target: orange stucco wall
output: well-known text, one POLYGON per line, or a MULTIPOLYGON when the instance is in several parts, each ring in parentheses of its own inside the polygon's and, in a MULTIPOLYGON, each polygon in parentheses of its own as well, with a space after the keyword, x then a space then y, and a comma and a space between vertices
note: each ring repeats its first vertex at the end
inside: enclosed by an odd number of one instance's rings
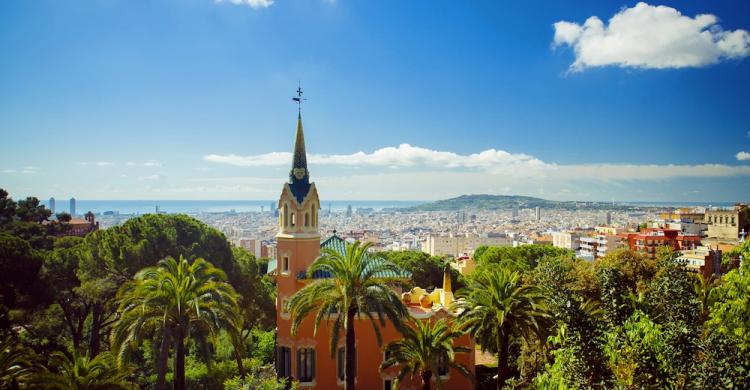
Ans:
MULTIPOLYGON (((338 381, 335 358, 331 358, 330 341, 330 330, 327 322, 323 322, 318 330, 317 335, 313 335, 313 317, 307 318, 293 338, 290 334, 291 321, 283 318, 279 317, 278 328, 278 344, 290 347, 292 354, 292 372, 295 377, 297 370, 296 348, 315 348, 316 354, 316 370, 314 382, 301 385, 305 387, 319 389, 328 389, 343 388, 343 383, 338 381)), ((377 344, 377 339, 371 324, 366 318, 355 322, 357 361, 357 386, 361 389, 382 389, 385 379, 393 378, 397 371, 396 367, 382 372, 378 369, 384 358, 381 346, 377 344)), ((444 383, 444 389, 473 389, 471 382, 461 374, 451 369, 444 383)), ((473 341, 466 335, 456 341, 456 345, 468 346, 472 352, 468 353, 457 354, 457 361, 464 365, 473 371, 474 364, 473 341)), ((401 338, 400 333, 388 322, 381 330, 384 345, 391 341, 401 338)), ((404 382, 399 389, 420 389, 420 379, 416 376, 412 380, 404 382)), ((342 333, 337 348, 344 346, 345 341, 342 333)))
MULTIPOLYGON (((318 238, 305 239, 278 237, 277 278, 278 295, 277 304, 277 345, 289 347, 291 351, 291 370, 293 377, 297 377, 297 348, 315 348, 316 362, 315 378, 313 382, 300 384, 303 388, 326 389, 343 388, 343 383, 337 380, 336 359, 331 357, 329 328, 327 323, 323 322, 316 335, 313 334, 314 316, 305 319, 296 335, 291 336, 291 318, 280 310, 283 300, 288 298, 304 286, 305 282, 297 280, 297 273, 304 270, 319 256, 320 242, 318 238), (287 255, 290 260, 290 269, 288 274, 283 273, 283 260, 287 255)), ((357 361, 357 386, 361 389, 383 389, 384 380, 395 377, 396 367, 381 373, 379 367, 383 360, 382 346, 378 345, 375 333, 369 320, 362 319, 355 322, 357 361)), ((472 389, 471 382, 459 373, 451 369, 444 383, 444 389, 472 389)), ((401 337, 400 333, 388 322, 381 330, 384 345, 401 337)), ((474 353, 457 354, 457 360, 473 371, 474 365, 474 353)), ((415 376, 412 380, 402 384, 401 389, 419 389, 419 378, 415 376)), ((473 351, 474 343, 468 336, 463 336, 455 344, 468 347, 473 351)), ((345 339, 342 333, 337 347, 344 347, 345 339)))

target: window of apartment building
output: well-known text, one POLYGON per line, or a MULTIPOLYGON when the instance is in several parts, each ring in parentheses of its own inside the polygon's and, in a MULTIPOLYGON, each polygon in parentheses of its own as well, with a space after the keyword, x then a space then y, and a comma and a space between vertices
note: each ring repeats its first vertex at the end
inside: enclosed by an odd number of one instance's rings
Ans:
POLYGON ((280 377, 291 378, 291 348, 283 346, 279 346, 277 349, 277 372, 280 377))
POLYGON ((731 217, 731 224, 735 224, 735 217, 731 217))
POLYGON ((300 382, 312 382, 315 377, 315 350, 312 348, 299 348, 297 351, 297 377, 300 382))
MULTIPOLYGON (((345 381, 346 363, 346 353, 344 347, 340 347, 337 351, 337 376, 339 381, 345 381)), ((354 350, 355 359, 354 362, 354 368, 355 376, 356 378, 357 367, 356 360, 357 362, 356 355, 356 347, 354 350)))
POLYGON ((289 262, 289 258, 288 256, 284 256, 282 260, 282 273, 288 274, 289 272, 289 266, 290 266, 289 262))

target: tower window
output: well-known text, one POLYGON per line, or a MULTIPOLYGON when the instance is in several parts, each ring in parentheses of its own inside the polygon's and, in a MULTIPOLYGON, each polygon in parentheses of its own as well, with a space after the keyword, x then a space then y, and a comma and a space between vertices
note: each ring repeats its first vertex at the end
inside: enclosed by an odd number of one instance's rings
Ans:
POLYGON ((282 262, 282 272, 288 274, 290 265, 289 258, 288 256, 284 256, 282 262))
POLYGON ((284 227, 289 226, 289 219, 288 206, 285 204, 283 208, 283 225, 286 226, 284 227))
POLYGON ((300 382, 312 382, 315 377, 315 350, 312 348, 299 348, 297 351, 297 377, 300 382))
POLYGON ((304 220, 304 226, 307 227, 309 226, 309 213, 305 213, 304 220))
POLYGON ((277 372, 279 377, 291 378, 291 348, 283 346, 279 346, 277 350, 277 372))
POLYGON ((296 224, 296 213, 292 213, 291 216, 291 225, 293 228, 296 224))

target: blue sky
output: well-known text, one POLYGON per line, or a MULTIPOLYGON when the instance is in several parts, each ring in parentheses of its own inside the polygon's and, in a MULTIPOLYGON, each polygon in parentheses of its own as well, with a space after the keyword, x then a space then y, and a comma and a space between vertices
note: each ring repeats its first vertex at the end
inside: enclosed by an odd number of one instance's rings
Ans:
POLYGON ((323 199, 437 199, 468 193, 523 194, 553 199, 586 200, 723 201, 750 200, 750 153, 750 94, 750 3, 743 1, 666 1, 648 4, 620 1, 528 1, 520 2, 261 0, 73 1, 0 1, 0 185, 16 197, 28 196, 89 199, 274 199, 288 173, 296 116, 291 97, 300 79, 307 96, 303 113, 311 172, 323 199))

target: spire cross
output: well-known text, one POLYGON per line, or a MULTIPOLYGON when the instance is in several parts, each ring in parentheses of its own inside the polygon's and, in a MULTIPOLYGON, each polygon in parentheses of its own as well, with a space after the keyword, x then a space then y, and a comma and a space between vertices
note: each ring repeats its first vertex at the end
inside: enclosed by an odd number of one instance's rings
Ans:
POLYGON ((303 92, 301 88, 301 86, 298 82, 298 88, 296 92, 297 96, 296 97, 292 97, 292 100, 298 104, 298 113, 301 113, 301 105, 302 101, 308 100, 306 98, 302 98, 303 92))

